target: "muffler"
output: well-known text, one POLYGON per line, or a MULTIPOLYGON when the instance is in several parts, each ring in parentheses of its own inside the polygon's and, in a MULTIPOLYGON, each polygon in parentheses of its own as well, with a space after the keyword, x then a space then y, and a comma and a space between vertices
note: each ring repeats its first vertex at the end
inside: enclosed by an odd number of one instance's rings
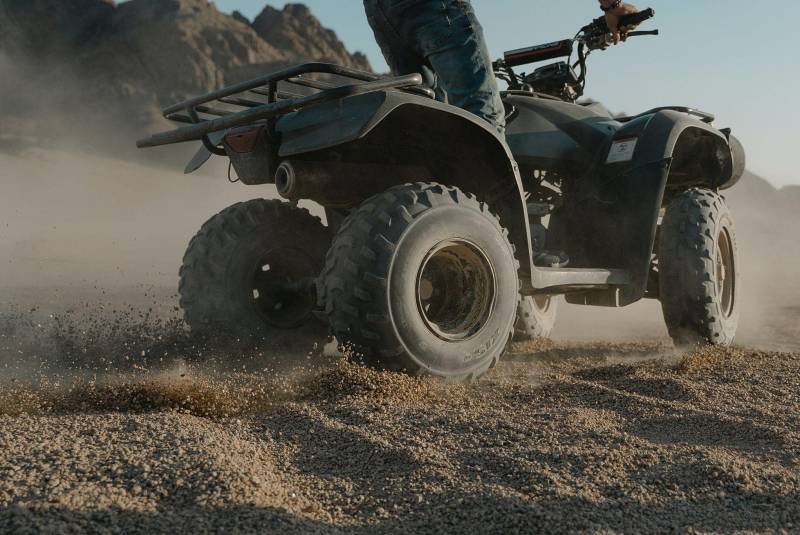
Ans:
POLYGON ((275 176, 275 185, 280 196, 288 200, 296 201, 302 198, 299 194, 300 189, 294 164, 290 161, 284 161, 278 166, 275 176))
POLYGON ((392 166, 381 164, 348 163, 340 162, 318 162, 298 160, 285 160, 278 166, 275 176, 275 182, 278 193, 284 199, 295 202, 302 200, 312 200, 324 206, 334 208, 350 208, 358 205, 369 197, 382 192, 394 185, 402 183, 429 180, 431 175, 422 167, 406 165, 392 166))

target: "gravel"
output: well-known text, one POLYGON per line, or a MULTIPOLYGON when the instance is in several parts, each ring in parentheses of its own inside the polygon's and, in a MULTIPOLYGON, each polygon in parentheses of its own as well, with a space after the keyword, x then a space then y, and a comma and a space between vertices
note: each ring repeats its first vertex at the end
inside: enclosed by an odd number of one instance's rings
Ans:
POLYGON ((119 328, 123 318, 107 328, 58 325, 57 332, 20 313, 0 331, 0 363, 8 372, 0 384, 0 532, 106 533, 221 532, 421 532, 799 532, 800 518, 800 355, 739 349, 710 349, 687 355, 678 354, 665 342, 558 344, 544 342, 515 346, 499 368, 475 385, 453 385, 368 370, 316 350, 279 369, 266 353, 199 349, 179 341, 180 335, 143 320, 128 329, 119 328), (69 348, 73 366, 63 363, 64 347, 69 348), (101 354, 107 358, 94 368, 90 365, 101 354))

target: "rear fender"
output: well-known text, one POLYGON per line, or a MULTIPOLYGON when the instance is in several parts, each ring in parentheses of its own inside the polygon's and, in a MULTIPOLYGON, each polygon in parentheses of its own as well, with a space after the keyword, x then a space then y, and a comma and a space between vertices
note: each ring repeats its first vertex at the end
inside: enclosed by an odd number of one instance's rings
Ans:
POLYGON ((507 145, 488 123, 468 112, 430 99, 396 91, 373 93, 316 106, 282 117, 275 126, 281 141, 279 156, 283 159, 300 159, 317 162, 341 162, 370 165, 387 164, 398 169, 419 168, 427 170, 427 176, 385 176, 373 181, 381 190, 394 185, 423 180, 433 180, 476 195, 489 204, 509 233, 521 261, 532 270, 531 239, 519 170, 507 145))

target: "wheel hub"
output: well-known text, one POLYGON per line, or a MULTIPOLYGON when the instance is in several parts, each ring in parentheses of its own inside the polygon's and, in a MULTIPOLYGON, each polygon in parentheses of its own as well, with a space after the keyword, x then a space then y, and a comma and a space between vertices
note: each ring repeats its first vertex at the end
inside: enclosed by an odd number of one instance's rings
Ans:
POLYGON ((539 311, 543 313, 547 313, 551 306, 552 302, 551 296, 547 295, 534 295, 533 298, 534 304, 539 311))
POLYGON ((452 342, 470 339, 484 327, 494 308, 497 290, 495 274, 491 264, 485 254, 476 246, 466 240, 446 240, 432 249, 427 255, 418 274, 416 289, 418 309, 427 327, 439 338, 452 342))
POLYGON ((252 302, 258 312, 268 324, 278 328, 286 329, 301 326, 310 316, 315 306, 315 299, 311 290, 314 276, 316 276, 313 259, 302 250, 283 248, 268 251, 255 266, 252 284, 252 302))

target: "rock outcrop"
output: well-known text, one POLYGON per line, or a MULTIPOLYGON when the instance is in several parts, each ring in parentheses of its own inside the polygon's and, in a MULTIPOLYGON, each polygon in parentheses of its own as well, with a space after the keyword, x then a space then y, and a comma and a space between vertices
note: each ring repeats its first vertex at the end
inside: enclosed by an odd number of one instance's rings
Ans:
POLYGON ((287 4, 282 11, 268 6, 253 20, 252 27, 264 40, 284 51, 293 59, 313 58, 364 70, 371 70, 367 57, 360 53, 350 54, 334 32, 324 27, 304 4, 287 4))
MULTIPOLYGON (((109 119, 123 117, 128 126, 138 132, 151 128, 161 106, 293 63, 307 61, 329 61, 363 69, 371 68, 363 55, 349 53, 334 32, 323 27, 304 5, 290 4, 280 11, 268 6, 252 24, 240 13, 229 15, 220 12, 208 0, 132 0, 117 4, 109 0, 0 0, 0 80, 0 101, 5 103, 0 109, 4 120, 9 113, 28 119, 37 112, 77 114, 92 112, 89 121, 96 120, 98 109, 109 119)), ((85 121, 72 116, 68 122, 74 125, 85 121)))
POLYGON ((0 47, 9 54, 25 54, 37 58, 71 53, 77 46, 92 40, 93 36, 105 27, 117 6, 112 0, 60 0, 55 2, 51 0, 0 0, 0 47))

